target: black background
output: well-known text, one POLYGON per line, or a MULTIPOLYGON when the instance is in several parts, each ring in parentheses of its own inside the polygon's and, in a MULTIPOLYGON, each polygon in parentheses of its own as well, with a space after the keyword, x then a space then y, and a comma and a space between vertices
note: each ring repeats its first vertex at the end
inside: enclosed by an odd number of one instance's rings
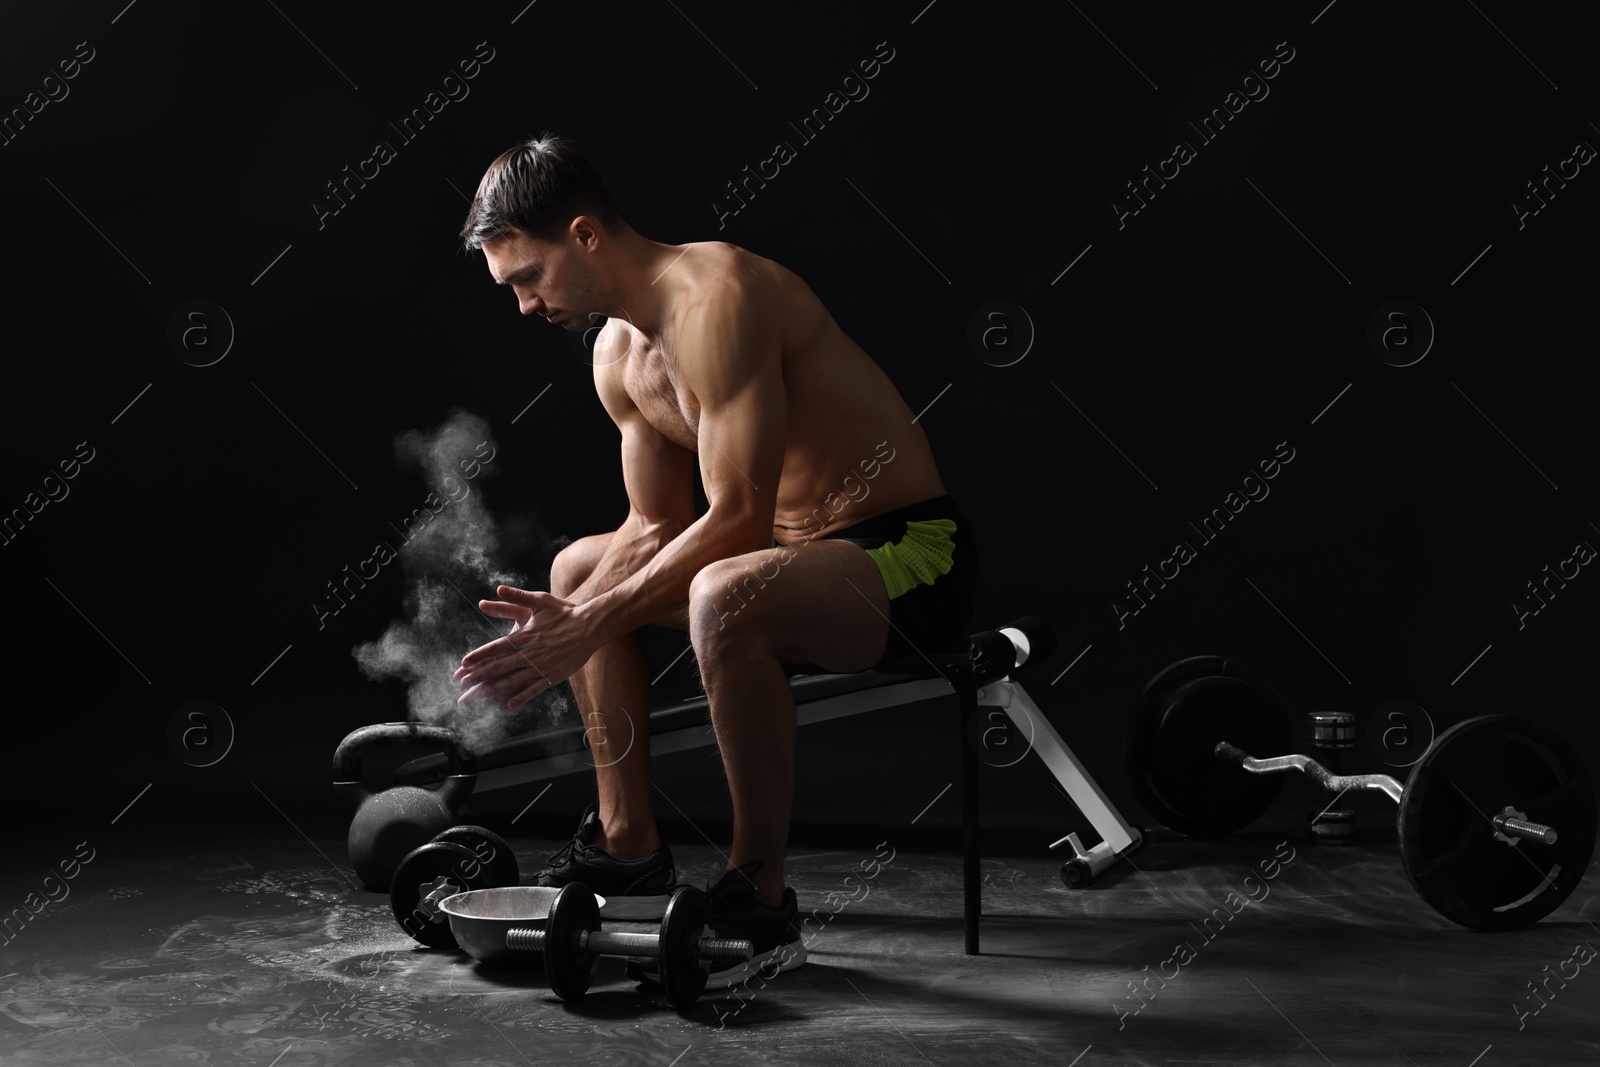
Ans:
MULTIPOLYGON (((978 626, 1041 613, 1058 625, 1059 651, 1022 677, 1036 700, 1132 819, 1142 818, 1122 782, 1122 724, 1144 679, 1179 655, 1236 655, 1270 679, 1292 708, 1368 710, 1393 697, 1419 702, 1438 726, 1506 710, 1558 727, 1593 758, 1594 588, 1587 567, 1520 629, 1510 600, 1581 541, 1598 544, 1592 387, 1595 178, 1587 166, 1520 229, 1510 201, 1581 141, 1596 145, 1592 10, 1493 3, 1232 5, 812 4, 765 8, 706 0, 668 4, 203 5, 111 2, 8 13, 0 102, 9 111, 84 40, 95 57, 0 153, 10 269, 3 509, 10 512, 83 440, 95 458, 0 551, 9 597, 14 782, 24 810, 88 829, 120 816, 150 821, 216 811, 252 826, 330 810, 329 755, 349 729, 405 715, 401 689, 364 680, 350 653, 400 614, 405 579, 391 566, 320 631, 310 602, 432 487, 395 460, 394 437, 467 409, 492 424, 499 473, 479 485, 496 515, 528 532, 511 561, 541 585, 553 539, 613 529, 625 510, 614 431, 564 334, 526 320, 454 237, 484 166, 508 144, 552 129, 590 153, 633 226, 658 241, 730 240, 796 270, 922 415, 947 485, 978 522, 986 553, 978 626), (1120 629, 1111 602, 1282 441, 1296 457, 1196 560, 1120 629), (228 758, 209 768, 186 767, 167 746, 168 717, 195 698, 222 706, 238 731, 228 758), (1421 363, 1391 367, 1365 339, 1373 310, 1397 298, 1425 307, 1438 337, 1421 363), (221 363, 194 368, 167 343, 169 320, 191 299, 225 307, 238 334, 221 363), (996 298, 1025 307, 1037 337, 1018 364, 989 366, 966 341, 974 310, 996 298), (1210 145, 1188 130, 1282 41, 1295 55, 1210 145), (882 42, 895 56, 811 144, 788 130, 882 42), (495 56, 410 144, 389 129, 482 42, 495 56), (1121 229, 1110 203, 1181 137, 1198 156, 1121 229), (711 202, 781 139, 798 154, 724 229, 711 202), (382 139, 397 157, 320 227, 311 202, 382 139)), ((955 776, 947 718, 909 708, 802 733, 796 824, 909 820, 955 776)), ((1034 760, 987 774, 991 822, 1046 841, 1082 824, 1034 760)), ((661 760, 657 780, 686 815, 713 826, 727 814, 714 751, 661 760)), ((593 783, 569 778, 522 824, 565 829, 593 783)), ((918 825, 949 828, 959 814, 949 794, 918 825)), ((654 635, 650 656, 664 667, 683 639, 654 635)), ((41 832, 24 847, 55 854, 60 835, 41 832)), ((693 688, 681 662, 663 690, 693 688)), ((1365 749, 1346 768, 1385 770, 1365 749)))

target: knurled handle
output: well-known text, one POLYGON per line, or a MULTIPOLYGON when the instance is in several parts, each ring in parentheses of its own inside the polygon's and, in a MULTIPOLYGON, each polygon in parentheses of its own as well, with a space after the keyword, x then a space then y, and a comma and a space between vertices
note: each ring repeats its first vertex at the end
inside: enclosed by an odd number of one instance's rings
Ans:
MULTIPOLYGON (((588 931, 580 935, 578 951, 607 955, 634 956, 652 958, 660 955, 660 939, 659 934, 604 931, 588 931)), ((701 938, 697 945, 700 959, 731 960, 749 960, 754 954, 753 942, 743 939, 701 938)), ((544 929, 515 927, 506 932, 506 946, 512 950, 543 951, 545 935, 544 929)))

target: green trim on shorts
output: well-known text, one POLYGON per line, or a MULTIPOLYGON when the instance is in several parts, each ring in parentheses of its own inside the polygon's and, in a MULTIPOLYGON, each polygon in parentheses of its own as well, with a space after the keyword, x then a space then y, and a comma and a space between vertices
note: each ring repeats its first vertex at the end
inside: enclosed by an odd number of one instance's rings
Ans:
POLYGON ((924 521, 907 521, 905 534, 901 540, 866 550, 877 566, 884 580, 889 599, 894 599, 921 585, 930 585, 951 570, 954 547, 952 536, 957 528, 954 521, 946 518, 924 521))

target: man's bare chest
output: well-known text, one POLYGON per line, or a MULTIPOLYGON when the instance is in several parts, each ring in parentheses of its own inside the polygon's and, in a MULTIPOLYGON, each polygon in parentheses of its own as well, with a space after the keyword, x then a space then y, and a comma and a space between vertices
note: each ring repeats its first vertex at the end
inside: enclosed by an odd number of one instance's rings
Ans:
POLYGON ((624 375, 624 388, 648 423, 665 437, 681 447, 694 451, 697 447, 700 406, 697 398, 682 383, 677 363, 661 346, 630 351, 624 375))

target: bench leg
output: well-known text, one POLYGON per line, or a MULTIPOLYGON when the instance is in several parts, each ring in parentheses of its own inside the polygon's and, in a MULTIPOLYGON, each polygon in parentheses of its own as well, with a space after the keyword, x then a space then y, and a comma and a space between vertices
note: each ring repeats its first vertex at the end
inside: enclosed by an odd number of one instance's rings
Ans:
POLYGON ((965 954, 979 955, 979 921, 981 914, 981 875, 979 841, 979 760, 968 739, 967 731, 970 718, 976 711, 976 694, 964 686, 958 686, 959 704, 959 736, 961 755, 960 777, 963 836, 963 895, 965 954))

